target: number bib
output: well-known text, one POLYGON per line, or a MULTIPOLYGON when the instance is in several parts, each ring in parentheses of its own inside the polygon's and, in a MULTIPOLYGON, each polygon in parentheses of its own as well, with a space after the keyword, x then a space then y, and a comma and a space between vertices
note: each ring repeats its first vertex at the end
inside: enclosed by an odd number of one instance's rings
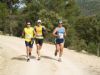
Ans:
POLYGON ((60 39, 64 38, 64 34, 60 33, 58 34, 60 39))
POLYGON ((27 40, 28 39, 32 38, 32 36, 28 34, 26 36, 27 40))

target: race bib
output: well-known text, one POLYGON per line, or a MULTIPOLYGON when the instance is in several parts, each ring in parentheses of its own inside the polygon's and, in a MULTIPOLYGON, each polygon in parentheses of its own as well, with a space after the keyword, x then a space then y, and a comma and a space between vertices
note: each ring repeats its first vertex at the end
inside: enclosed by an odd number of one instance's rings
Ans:
POLYGON ((28 34, 26 36, 27 40, 28 39, 32 38, 32 36, 28 34))
POLYGON ((57 34, 59 35, 59 38, 64 38, 64 35, 61 33, 57 34))

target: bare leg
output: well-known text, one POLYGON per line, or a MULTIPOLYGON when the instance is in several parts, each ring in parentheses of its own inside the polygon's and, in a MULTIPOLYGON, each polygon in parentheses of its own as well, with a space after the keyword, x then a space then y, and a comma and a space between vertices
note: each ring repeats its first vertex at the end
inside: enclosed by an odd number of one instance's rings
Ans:
POLYGON ((63 53, 64 44, 62 42, 60 45, 60 52, 59 57, 62 57, 63 53))
POLYGON ((41 57, 40 53, 40 51, 41 49, 43 47, 38 44, 37 45, 37 50, 38 60, 40 60, 40 55, 41 57))
POLYGON ((29 48, 30 47, 26 46, 26 50, 27 56, 27 60, 28 62, 30 58, 29 57, 29 48))
POLYGON ((55 56, 57 56, 57 52, 58 53, 60 49, 59 44, 56 44, 55 56))
POLYGON ((31 56, 32 48, 29 48, 29 56, 31 56))
POLYGON ((62 43, 61 42, 60 47, 59 57, 59 61, 61 61, 61 56, 62 58, 63 52, 64 44, 62 43))
POLYGON ((26 48, 27 58, 29 55, 29 47, 27 45, 26 48))

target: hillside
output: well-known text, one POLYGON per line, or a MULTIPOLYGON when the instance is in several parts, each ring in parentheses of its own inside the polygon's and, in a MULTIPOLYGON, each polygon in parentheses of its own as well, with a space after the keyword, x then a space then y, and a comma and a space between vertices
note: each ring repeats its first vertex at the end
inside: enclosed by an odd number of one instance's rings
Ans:
POLYGON ((100 0, 76 0, 76 1, 80 7, 81 11, 82 14, 85 15, 93 15, 97 13, 100 13, 100 0))
POLYGON ((24 44, 24 40, 23 40, 19 38, 7 36, 4 36, 0 35, 0 75, 100 75, 100 58, 93 55, 89 55, 82 53, 78 53, 72 50, 66 49, 66 48, 64 49, 63 60, 62 62, 58 62, 57 59, 58 58, 54 56, 55 46, 53 45, 48 44, 44 44, 42 49, 41 51, 42 57, 40 61, 37 61, 36 58, 36 48, 35 44, 34 46, 31 59, 30 62, 26 62, 26 52, 24 44))

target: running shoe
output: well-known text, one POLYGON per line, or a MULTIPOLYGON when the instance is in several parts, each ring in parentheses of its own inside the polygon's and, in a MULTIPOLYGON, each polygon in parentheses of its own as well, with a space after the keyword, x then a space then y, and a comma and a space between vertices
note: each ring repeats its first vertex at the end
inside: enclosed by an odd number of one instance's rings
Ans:
POLYGON ((27 57, 27 62, 29 62, 30 61, 30 57, 27 57))
POLYGON ((37 60, 40 60, 42 58, 40 57, 39 56, 37 60))
POLYGON ((60 62, 62 62, 62 59, 60 58, 57 60, 60 62))
POLYGON ((27 61, 28 62, 31 60, 28 58, 27 61))

